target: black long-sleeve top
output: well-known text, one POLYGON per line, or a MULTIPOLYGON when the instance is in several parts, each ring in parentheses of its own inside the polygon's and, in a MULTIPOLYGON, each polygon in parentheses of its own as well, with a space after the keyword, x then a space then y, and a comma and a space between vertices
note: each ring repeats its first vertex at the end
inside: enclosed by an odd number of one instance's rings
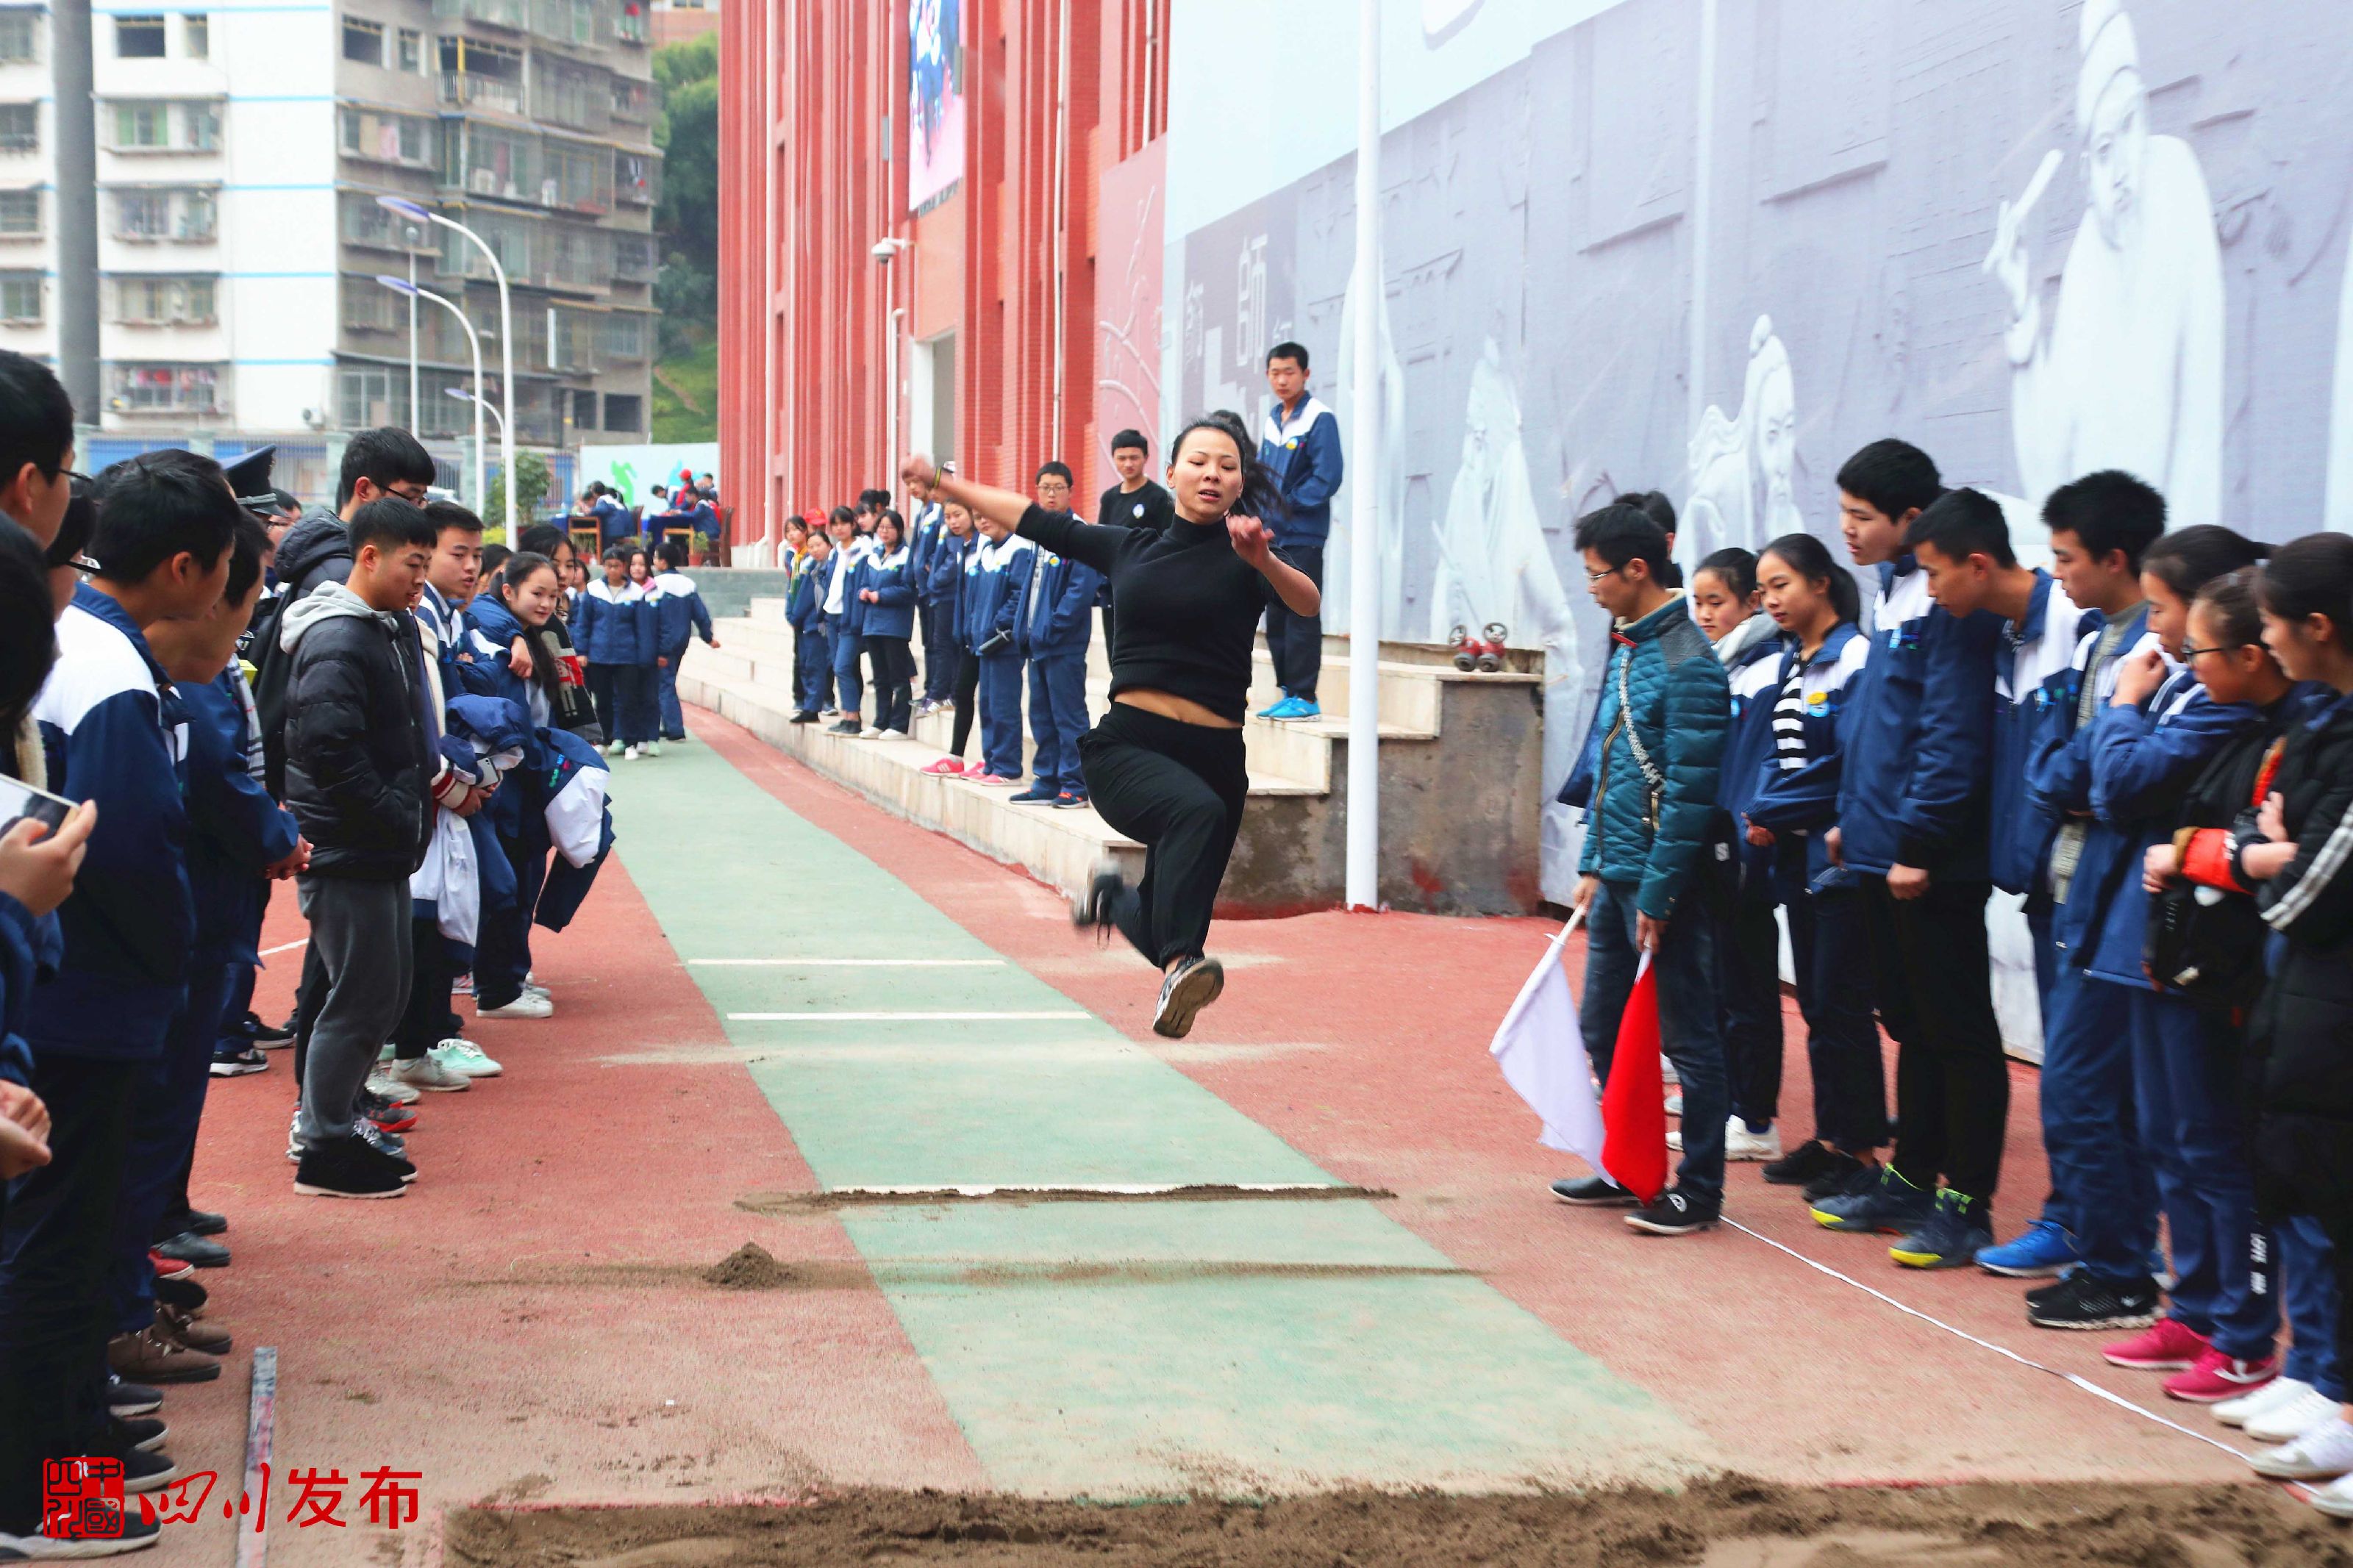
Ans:
POLYGON ((1234 552, 1223 521, 1200 526, 1177 514, 1161 531, 1081 523, 1066 512, 1049 512, 1032 504, 1017 525, 1019 535, 1104 574, 1113 595, 1115 639, 1111 650, 1112 696, 1130 689, 1160 690, 1198 703, 1212 712, 1239 722, 1246 714, 1256 629, 1267 605, 1279 601, 1270 580, 1234 552))

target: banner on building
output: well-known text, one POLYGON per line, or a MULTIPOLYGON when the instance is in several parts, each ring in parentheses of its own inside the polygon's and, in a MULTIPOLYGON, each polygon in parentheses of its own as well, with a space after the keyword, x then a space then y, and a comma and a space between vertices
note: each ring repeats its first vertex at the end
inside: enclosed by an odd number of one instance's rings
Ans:
POLYGON ((909 9, 909 147, 908 201, 911 211, 919 211, 962 178, 965 160, 965 109, 962 75, 961 0, 913 0, 909 9))
POLYGON ((1159 437, 1166 141, 1155 141, 1104 173, 1100 183, 1096 307, 1097 367, 1092 474, 1085 477, 1095 492, 1114 483, 1109 442, 1123 430, 1134 429, 1152 438, 1155 458, 1165 461, 1159 437))
POLYGON ((718 442, 697 443, 591 445, 579 447, 575 484, 580 489, 599 479, 618 493, 625 505, 637 506, 649 501, 652 486, 662 485, 666 491, 676 488, 684 470, 690 469, 699 479, 706 473, 715 476, 720 468, 718 442))

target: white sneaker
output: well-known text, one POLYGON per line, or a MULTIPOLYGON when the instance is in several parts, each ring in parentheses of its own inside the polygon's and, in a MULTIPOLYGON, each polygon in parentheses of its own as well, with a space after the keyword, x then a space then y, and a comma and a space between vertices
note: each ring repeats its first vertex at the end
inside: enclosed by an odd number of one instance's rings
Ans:
POLYGON ((646 750, 648 754, 653 756, 659 756, 662 752, 662 742, 658 739, 648 743, 646 750))
POLYGON ((2249 1421, 2278 1405, 2312 1391, 2311 1384, 2280 1376, 2248 1394, 2218 1404, 2211 1408, 2217 1421, 2228 1426, 2243 1427, 2249 1421))
POLYGON ((881 730, 871 738, 887 742, 902 742, 910 739, 905 731, 892 730, 881 730))
POLYGON ((860 731, 859 738, 872 740, 881 736, 883 732, 879 727, 868 726, 860 731))
POLYGON ((2340 1414, 2340 1405, 2316 1390, 2307 1390, 2302 1396, 2272 1405, 2245 1425, 2246 1436, 2259 1442, 2284 1443, 2298 1438, 2340 1414))
POLYGON ((388 1070, 388 1075, 396 1081, 421 1090, 437 1091, 462 1091, 470 1089, 470 1079, 451 1070, 429 1053, 413 1060, 396 1062, 388 1070))
POLYGON ((624 760, 638 760, 641 755, 640 748, 635 744, 630 744, 624 750, 624 760))
MULTIPOLYGON (((2250 1463, 2256 1473, 2268 1479, 2289 1480, 2326 1480, 2353 1471, 2353 1424, 2340 1419, 2325 1422, 2285 1444, 2251 1457, 2250 1463)), ((2348 1508, 2353 1508, 2353 1491, 2345 1498, 2348 1508)))
POLYGON ((1662 1056, 1661 1066, 1662 1083, 1680 1087, 1681 1081, 1678 1072, 1672 1062, 1662 1056))
POLYGON ((1729 1162, 1767 1162, 1781 1159, 1784 1153, 1781 1138, 1777 1126, 1769 1127, 1762 1133, 1751 1133, 1742 1120, 1736 1116, 1727 1120, 1725 1141, 1725 1159, 1729 1162))
POLYGON ((371 1073, 364 1084, 369 1092, 399 1104, 413 1104, 421 1098, 421 1090, 390 1076, 386 1071, 379 1070, 371 1073))
POLYGON ((502 1066, 489 1057, 474 1043, 460 1037, 453 1037, 442 1041, 427 1053, 429 1058, 436 1060, 448 1069, 469 1079, 496 1077, 502 1074, 502 1066))
POLYGON ((2346 1478, 2314 1492, 2313 1503, 2317 1510, 2333 1517, 2343 1519, 2353 1519, 2353 1478, 2346 1478))
POLYGON ((620 754, 623 750, 623 744, 617 741, 607 743, 604 749, 606 754, 609 756, 620 754))
POLYGON ((1664 1107, 1665 1115, 1680 1118, 1683 1113, 1683 1096, 1679 1093, 1667 1098, 1664 1107))
POLYGON ((525 994, 539 996, 552 1001, 552 991, 547 987, 527 978, 522 983, 522 991, 525 994))
POLYGON ((495 1008, 478 1008, 477 1017, 490 1019, 542 1019, 553 1016, 554 1009, 551 998, 524 990, 514 1001, 495 1008))

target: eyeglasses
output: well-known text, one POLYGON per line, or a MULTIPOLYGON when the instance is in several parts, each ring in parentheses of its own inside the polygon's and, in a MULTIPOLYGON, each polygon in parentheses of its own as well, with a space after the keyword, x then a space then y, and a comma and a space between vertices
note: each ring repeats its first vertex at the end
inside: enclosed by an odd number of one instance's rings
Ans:
POLYGON ((2234 651, 2242 647, 2261 646, 2253 643, 2243 643, 2233 645, 2215 645, 2205 647, 2185 646, 2180 652, 2180 658, 2185 664, 2191 662, 2200 655, 2212 653, 2234 651))
POLYGON ((1588 569, 1584 574, 1589 587, 1609 577, 1620 574, 1623 570, 1622 565, 1596 571, 1588 569))

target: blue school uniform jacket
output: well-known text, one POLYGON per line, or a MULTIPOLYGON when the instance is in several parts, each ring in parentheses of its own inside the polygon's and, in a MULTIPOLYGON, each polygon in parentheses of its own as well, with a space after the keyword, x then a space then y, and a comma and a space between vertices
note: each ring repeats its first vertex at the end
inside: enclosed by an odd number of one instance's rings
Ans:
POLYGON ((860 563, 849 590, 852 595, 871 591, 878 595, 875 603, 860 601, 863 615, 862 637, 909 638, 913 636, 916 595, 911 570, 911 550, 904 546, 891 554, 871 553, 860 563))
POLYGON ((25 1032, 36 1053, 113 1059, 153 1059, 185 999, 189 959, 196 942, 195 912, 187 868, 188 819, 182 792, 186 715, 137 626, 114 601, 84 582, 58 626, 58 658, 35 706, 55 794, 99 804, 99 817, 71 894, 58 912, 64 945, 58 973, 35 990, 25 1032))
POLYGON ((601 579, 589 583, 575 602, 572 631, 575 647, 588 663, 627 665, 652 664, 657 653, 653 638, 653 610, 639 585, 630 583, 617 590, 601 579))
POLYGON ((1017 636, 1019 651, 1029 659, 1085 653, 1091 642, 1093 605, 1105 578, 1097 570, 1071 558, 1038 547, 1032 552, 1029 576, 1024 590, 1017 636))
POLYGON ((1259 458, 1278 479, 1284 503, 1282 514, 1268 519, 1275 545, 1319 548, 1327 542, 1332 499, 1343 481, 1344 468, 1340 434, 1335 416, 1316 398, 1306 395, 1287 419, 1280 400, 1271 403, 1263 422, 1259 458))
POLYGON ((837 548, 818 573, 816 588, 818 609, 827 637, 838 640, 846 637, 853 639, 864 634, 866 605, 857 597, 857 574, 867 554, 855 542, 849 548, 837 548), (840 584, 839 611, 828 611, 837 581, 840 584))
POLYGON ((238 687, 243 678, 233 668, 208 684, 174 687, 187 717, 187 806, 190 826, 188 868, 197 930, 195 963, 214 965, 259 963, 256 946, 264 908, 265 869, 293 852, 300 835, 292 815, 272 799, 251 767, 246 703, 238 687))
POLYGON ((1883 595, 1867 663, 1850 690, 1855 711, 1847 735, 1838 813, 1844 860, 1858 871, 1881 876, 1898 864, 1925 868, 1941 881, 1988 881, 1987 835, 1996 649, 2003 622, 1988 611, 1958 620, 1929 601, 1925 573, 1908 557, 1880 567, 1883 595))
MULTIPOLYGON (((1758 763, 1756 785, 1745 811, 1747 822, 1774 832, 1778 894, 1786 900, 1807 889, 1822 889, 1850 883, 1853 874, 1831 866, 1824 842, 1825 830, 1837 824, 1845 754, 1844 740, 1855 710, 1849 698, 1871 654, 1872 639, 1851 622, 1835 626, 1805 666, 1799 732, 1805 760, 1798 769, 1783 768, 1776 748, 1769 741, 1758 763), (1789 845, 1802 838, 1804 855, 1792 855, 1789 845)), ((1800 653, 1793 639, 1784 643, 1767 691, 1759 698, 1769 712, 1800 653)), ((1768 735, 1778 720, 1767 718, 1768 735)))
POLYGON ((824 565, 805 559, 797 569, 787 601, 787 620, 796 630, 804 634, 821 630, 821 581, 830 563, 830 555, 824 565))
POLYGON ((692 580, 677 572, 666 572, 653 578, 649 599, 654 615, 654 644, 657 654, 675 660, 684 652, 693 636, 699 635, 707 644, 715 641, 713 622, 692 580))
POLYGON ((1738 827, 1762 778, 1760 762, 1774 750, 1773 707, 1779 691, 1778 676, 1784 663, 1784 640, 1766 637, 1735 652, 1726 666, 1729 698, 1728 721, 1718 776, 1717 805, 1730 815, 1736 829, 1731 843, 1741 863, 1740 893, 1746 900, 1770 901, 1771 849, 1750 846, 1738 827))
POLYGON ((33 1065, 30 1048, 24 1033, 29 1003, 39 967, 42 923, 15 897, 0 892, 0 1079, 24 1086, 29 1084, 33 1065))
POLYGON ((944 523, 939 536, 917 568, 919 602, 929 605, 953 604, 960 597, 966 559, 976 542, 970 535, 961 538, 945 531, 944 523))
POLYGON ((954 540, 944 528, 944 506, 935 500, 918 513, 911 526, 909 581, 915 586, 918 605, 929 605, 936 601, 932 587, 932 570, 934 558, 943 544, 954 540))
MULTIPOLYGON (((958 618, 958 637, 963 646, 976 651, 998 633, 1013 634, 1036 549, 1030 541, 1013 536, 996 545, 984 542, 969 554, 958 618)), ((1018 657, 1018 647, 1007 645, 987 657, 1018 657)))
POLYGON ((1991 755, 1989 862, 1992 882, 2009 892, 2027 895, 2047 891, 2047 858, 2059 818, 2031 796, 2027 784, 2037 736, 2052 701, 2067 701, 2068 676, 2085 617, 2048 574, 2039 571, 2029 609, 2022 622, 2005 623, 2003 640, 1997 656, 1995 723, 1991 755))

